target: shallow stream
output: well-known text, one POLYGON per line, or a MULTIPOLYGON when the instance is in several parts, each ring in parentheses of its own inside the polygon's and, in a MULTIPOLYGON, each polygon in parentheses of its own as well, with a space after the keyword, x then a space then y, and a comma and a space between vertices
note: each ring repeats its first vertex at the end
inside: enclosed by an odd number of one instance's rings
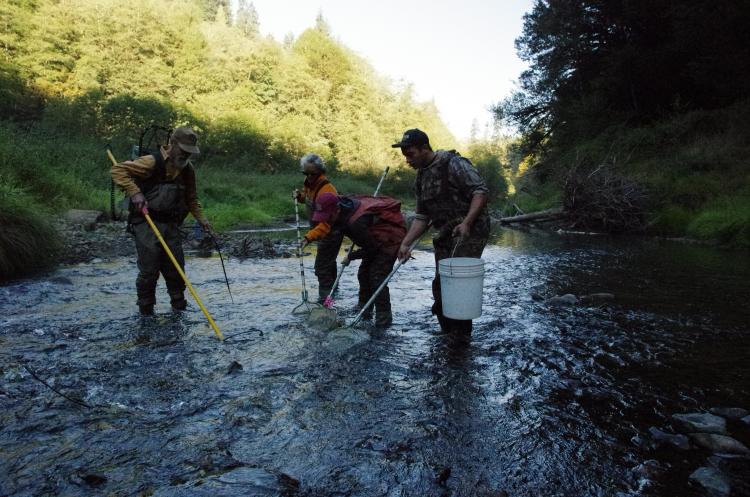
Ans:
MULTIPOLYGON (((500 231, 485 251, 484 310, 468 346, 441 334, 430 312, 433 263, 429 246, 421 247, 390 283, 395 324, 382 332, 367 325, 330 332, 312 329, 291 310, 301 302, 297 259, 227 259, 235 305, 230 302, 218 258, 188 257, 187 274, 227 339, 220 343, 193 301, 185 313, 172 314, 161 281, 155 318, 139 318, 134 298, 135 260, 127 259, 62 268, 47 277, 18 281, 0 288, 0 496, 562 496, 700 496, 706 492, 687 478, 700 466, 713 465, 729 476, 733 496, 750 496, 750 462, 745 458, 717 457, 702 449, 682 451, 652 444, 648 429, 676 430, 671 414, 706 411, 714 407, 750 407, 750 259, 747 254, 663 241, 560 236, 556 234, 500 231), (615 299, 583 305, 553 306, 544 300, 567 293, 580 295, 611 292, 615 299)), ((351 319, 356 301, 356 269, 348 268, 335 302, 343 317, 351 319)), ((730 424, 732 436, 750 446, 750 425, 730 424)), ((310 295, 316 294, 311 257, 305 259, 310 295)))

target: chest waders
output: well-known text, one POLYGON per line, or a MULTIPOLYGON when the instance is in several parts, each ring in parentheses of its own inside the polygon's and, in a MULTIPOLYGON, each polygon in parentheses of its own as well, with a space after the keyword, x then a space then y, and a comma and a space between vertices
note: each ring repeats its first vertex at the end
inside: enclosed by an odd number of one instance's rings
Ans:
MULTIPOLYGON (((141 210, 141 214, 149 225, 158 239, 166 253, 185 283, 187 287, 206 317, 210 325, 219 339, 224 341, 224 337, 208 311, 203 304, 198 295, 163 238, 157 227, 153 222, 148 211, 145 207, 141 210)), ((107 153, 114 166, 117 162, 109 149, 107 153)))

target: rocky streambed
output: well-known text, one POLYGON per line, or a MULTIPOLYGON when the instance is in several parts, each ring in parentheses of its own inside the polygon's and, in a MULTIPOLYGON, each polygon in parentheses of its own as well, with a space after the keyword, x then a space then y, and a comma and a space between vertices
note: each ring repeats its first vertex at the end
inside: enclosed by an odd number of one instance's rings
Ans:
MULTIPOLYGON (((115 239, 133 247, 123 230, 98 225, 80 237, 100 236, 101 250, 43 277, 14 281, 0 290, 0 496, 368 496, 577 496, 585 497, 750 496, 750 427, 746 424, 750 395, 748 283, 750 262, 741 254, 651 240, 596 238, 499 230, 485 252, 484 307, 469 344, 441 334, 429 310, 433 263, 429 245, 422 246, 391 282, 395 324, 384 331, 365 323, 353 329, 317 330, 292 313, 301 298, 298 262, 287 257, 293 240, 268 240, 244 232, 223 251, 235 301, 230 301, 217 255, 197 246, 188 252, 187 273, 227 339, 219 342, 194 302, 185 312, 173 314, 160 286, 155 317, 139 318, 134 299, 135 255, 103 252, 115 239)), ((345 272, 335 304, 342 319, 351 319, 357 302, 356 270, 345 272)), ((304 259, 312 275, 312 256, 304 259)))

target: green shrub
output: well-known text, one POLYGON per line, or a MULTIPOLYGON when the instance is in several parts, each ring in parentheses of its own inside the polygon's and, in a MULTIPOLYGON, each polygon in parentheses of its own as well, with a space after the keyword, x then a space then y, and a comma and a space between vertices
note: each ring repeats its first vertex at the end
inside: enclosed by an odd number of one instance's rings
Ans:
POLYGON ((723 197, 711 202, 701 209, 687 228, 687 233, 692 236, 704 239, 715 239, 725 243, 750 247, 750 193, 737 197, 723 197))
POLYGON ((0 240, 0 281, 5 281, 12 278, 29 274, 46 269, 53 265, 61 247, 61 241, 54 227, 46 220, 41 207, 20 189, 2 177, 0 177, 0 240))
POLYGON ((685 234, 688 226, 695 215, 694 212, 678 205, 669 205, 655 211, 649 223, 651 230, 662 235, 669 236, 677 236, 685 234))

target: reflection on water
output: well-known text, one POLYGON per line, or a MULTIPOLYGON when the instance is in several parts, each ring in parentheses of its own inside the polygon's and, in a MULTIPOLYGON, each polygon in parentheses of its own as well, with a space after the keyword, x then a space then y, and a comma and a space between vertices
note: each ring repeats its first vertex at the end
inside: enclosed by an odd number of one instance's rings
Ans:
MULTIPOLYGON (((188 275, 227 339, 219 343, 195 304, 185 313, 172 315, 164 288, 160 286, 155 318, 138 318, 133 287, 136 268, 133 260, 60 269, 53 278, 22 281, 0 288, 0 425, 0 495, 139 495, 490 496, 556 496, 704 495, 687 477, 698 467, 713 464, 729 475, 734 495, 750 495, 747 459, 713 459, 699 448, 680 453, 647 444, 649 427, 672 430, 671 414, 726 406, 750 408, 748 349, 748 258, 743 254, 649 240, 562 237, 556 234, 501 231, 485 252, 484 315, 477 320, 471 344, 458 343, 440 332, 429 310, 433 261, 428 245, 400 270, 391 285, 395 324, 389 329, 313 330, 290 311, 300 302, 299 266, 293 259, 226 261, 236 304, 230 303, 218 258, 189 258, 188 275), (580 295, 605 292, 616 295, 607 305, 552 307, 539 300, 567 293, 580 295), (652 472, 639 469, 649 459, 652 472)), ((342 316, 351 319, 357 298, 356 268, 347 269, 336 302, 342 316)), ((734 436, 747 444, 750 433, 734 426, 734 436)))

